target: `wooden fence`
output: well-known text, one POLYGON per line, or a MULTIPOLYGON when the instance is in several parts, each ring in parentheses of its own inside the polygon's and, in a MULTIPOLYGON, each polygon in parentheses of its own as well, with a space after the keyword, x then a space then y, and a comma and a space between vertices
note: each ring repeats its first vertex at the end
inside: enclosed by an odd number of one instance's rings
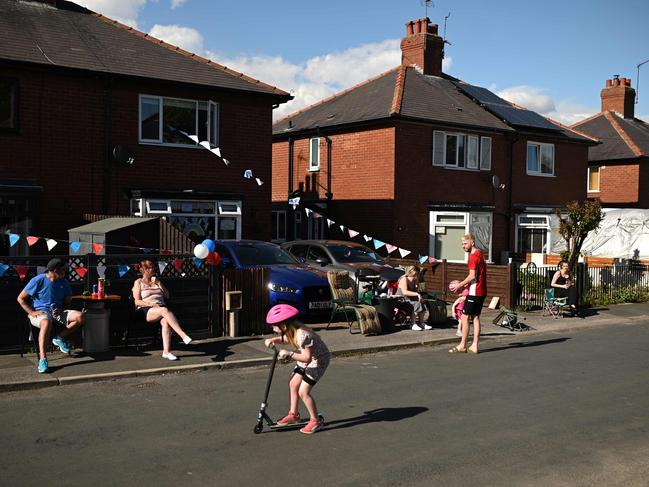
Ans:
POLYGON ((268 287, 270 270, 266 268, 252 268, 250 269, 227 269, 222 272, 220 296, 220 318, 222 334, 228 334, 228 313, 225 308, 226 301, 225 296, 228 291, 242 291, 242 306, 239 312, 239 335, 245 336, 266 334, 270 331, 265 322, 266 314, 269 308, 269 291, 268 287))

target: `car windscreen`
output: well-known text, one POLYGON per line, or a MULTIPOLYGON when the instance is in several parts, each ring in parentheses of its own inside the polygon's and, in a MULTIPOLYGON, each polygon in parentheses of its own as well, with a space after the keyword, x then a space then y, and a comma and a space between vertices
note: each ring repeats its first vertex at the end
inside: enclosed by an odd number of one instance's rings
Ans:
POLYGON ((232 245, 232 248, 242 266, 259 266, 279 264, 296 264, 297 262, 290 254, 283 249, 275 245, 262 243, 254 244, 238 244, 232 245))
POLYGON ((368 248, 342 245, 327 245, 328 249, 337 261, 341 263, 382 263, 382 258, 368 248))

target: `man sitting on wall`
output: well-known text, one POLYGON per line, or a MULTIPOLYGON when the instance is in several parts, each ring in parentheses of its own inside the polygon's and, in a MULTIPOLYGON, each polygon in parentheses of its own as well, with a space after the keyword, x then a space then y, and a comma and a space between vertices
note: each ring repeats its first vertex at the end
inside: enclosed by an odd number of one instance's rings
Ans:
POLYGON ((38 373, 44 373, 48 371, 48 363, 46 355, 47 344, 55 321, 62 325, 63 329, 52 339, 52 343, 64 353, 70 353, 70 346, 65 339, 71 332, 85 323, 85 316, 82 312, 68 309, 71 301, 71 286, 65 277, 66 265, 62 259, 54 258, 48 262, 45 273, 38 275, 30 280, 26 287, 22 290, 17 299, 22 308, 27 312, 31 325, 39 329, 38 343, 39 347, 39 356, 38 373))

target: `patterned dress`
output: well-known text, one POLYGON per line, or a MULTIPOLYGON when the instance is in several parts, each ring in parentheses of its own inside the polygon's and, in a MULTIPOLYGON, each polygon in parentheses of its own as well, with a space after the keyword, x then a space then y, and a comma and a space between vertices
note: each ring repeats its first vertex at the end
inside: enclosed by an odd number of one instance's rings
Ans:
POLYGON ((303 328, 299 328, 295 336, 300 351, 310 347, 312 354, 311 362, 307 363, 298 361, 297 365, 301 370, 294 371, 306 377, 315 384, 324 374, 330 362, 330 353, 325 343, 318 335, 311 331, 303 328))

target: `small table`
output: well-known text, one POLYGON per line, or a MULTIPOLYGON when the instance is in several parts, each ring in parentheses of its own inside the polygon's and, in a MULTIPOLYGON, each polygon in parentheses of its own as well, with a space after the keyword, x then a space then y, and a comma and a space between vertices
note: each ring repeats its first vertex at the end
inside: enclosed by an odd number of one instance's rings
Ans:
POLYGON ((108 351, 110 347, 109 327, 110 315, 110 309, 106 308, 105 303, 110 302, 116 302, 121 300, 121 296, 117 295, 106 295, 101 298, 90 295, 74 295, 70 298, 74 301, 81 301, 83 304, 83 310, 85 313, 86 322, 83 328, 83 350, 87 353, 98 353, 108 351))

